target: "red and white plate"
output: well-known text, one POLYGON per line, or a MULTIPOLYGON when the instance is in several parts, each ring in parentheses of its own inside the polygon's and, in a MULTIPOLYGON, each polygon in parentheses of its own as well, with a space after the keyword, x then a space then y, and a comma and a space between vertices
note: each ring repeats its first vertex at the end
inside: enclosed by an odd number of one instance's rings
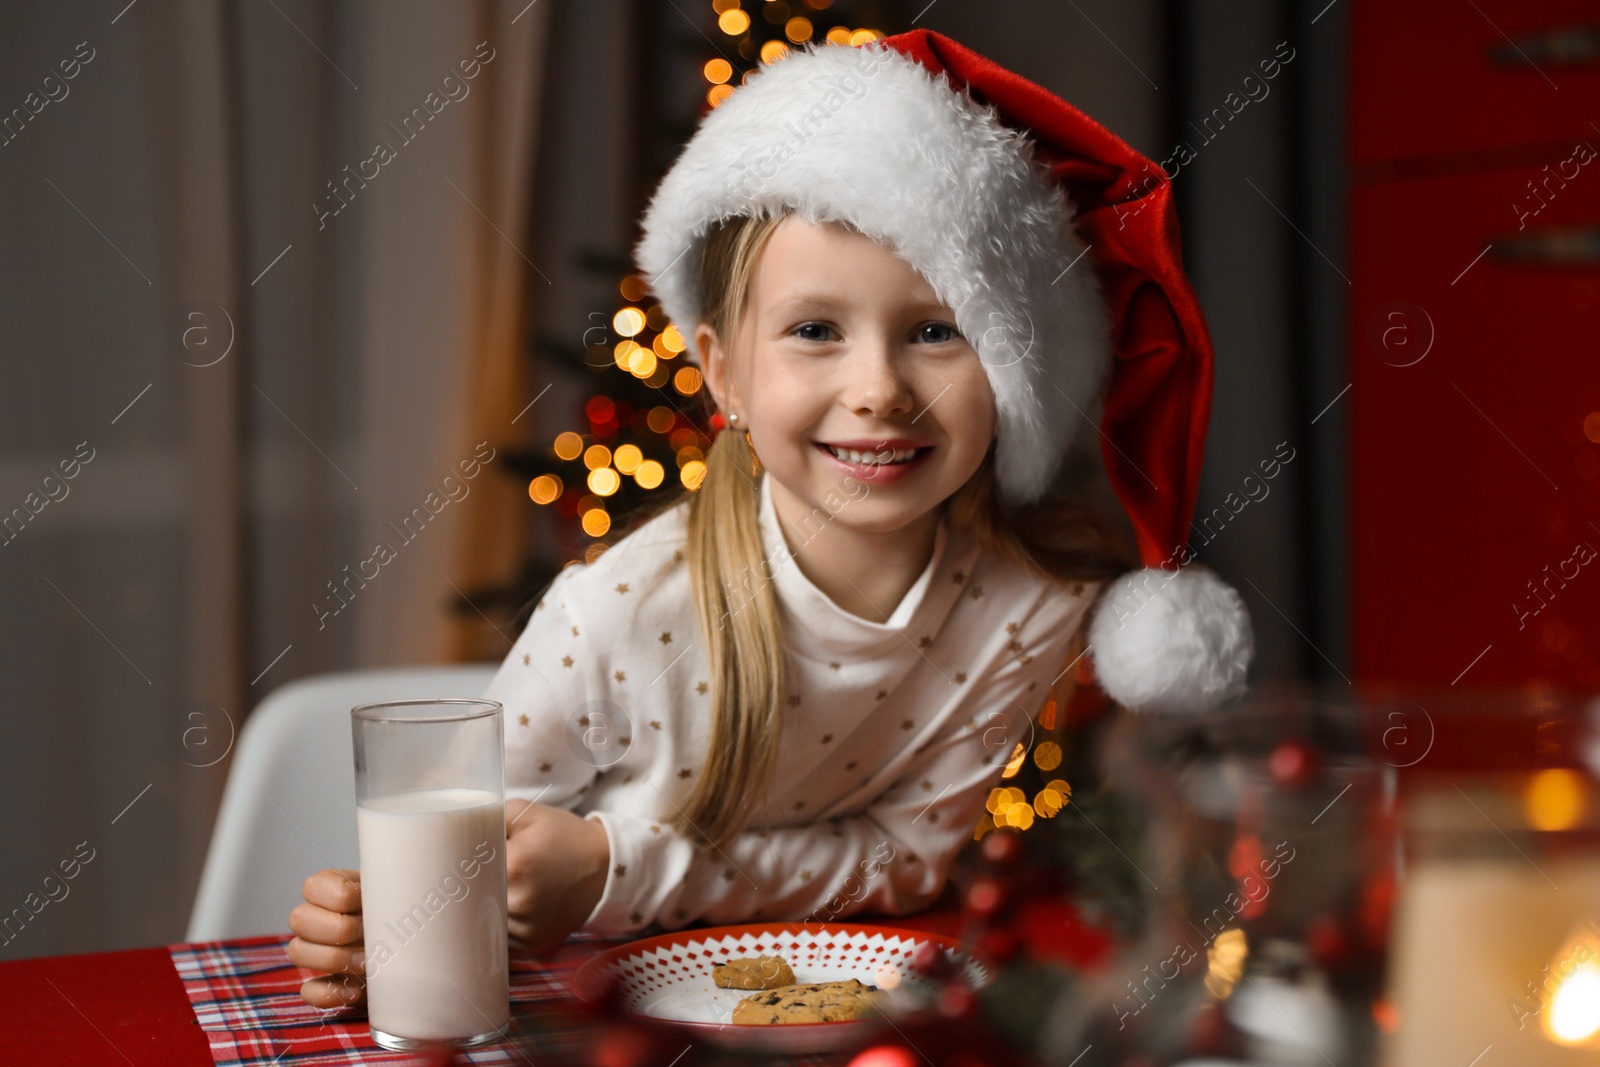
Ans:
POLYGON ((851 923, 769 923, 703 928, 673 932, 620 945, 585 962, 574 974, 573 992, 586 1002, 597 1003, 613 973, 619 984, 619 1002, 624 1010, 684 1028, 686 1038, 732 1047, 796 1053, 828 1051, 849 1046, 882 1021, 876 1015, 862 1020, 800 1024, 751 1025, 731 1023, 733 1007, 752 992, 715 986, 712 968, 731 959, 779 955, 789 963, 798 984, 855 979, 889 992, 884 1013, 892 1020, 936 985, 912 970, 914 955, 921 945, 930 941, 944 947, 974 990, 991 982, 990 970, 954 939, 930 932, 851 923))

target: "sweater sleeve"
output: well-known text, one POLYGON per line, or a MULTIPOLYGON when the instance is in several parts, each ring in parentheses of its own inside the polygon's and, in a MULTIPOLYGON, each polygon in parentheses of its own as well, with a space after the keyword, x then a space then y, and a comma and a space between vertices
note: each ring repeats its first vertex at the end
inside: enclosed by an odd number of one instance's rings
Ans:
POLYGON ((575 565, 559 573, 534 610, 526 626, 482 695, 503 704, 505 796, 572 810, 581 803, 618 740, 607 736, 608 721, 604 702, 594 699, 603 692, 603 669, 596 646, 584 635, 575 605, 566 604, 572 577, 583 568, 575 565))
POLYGON ((743 831, 722 847, 696 845, 664 824, 614 811, 593 811, 586 816, 601 820, 611 841, 613 865, 602 896, 584 928, 607 936, 631 931, 652 920, 672 929, 701 918, 718 924, 761 919, 829 922, 861 911, 899 915, 925 908, 941 894, 958 851, 972 838, 976 823, 1015 743, 1027 740, 1030 720, 1042 704, 1081 618, 1082 602, 1073 603, 1066 618, 1052 611, 1017 654, 1002 653, 967 721, 958 722, 927 744, 895 782, 859 813, 803 825, 743 831))

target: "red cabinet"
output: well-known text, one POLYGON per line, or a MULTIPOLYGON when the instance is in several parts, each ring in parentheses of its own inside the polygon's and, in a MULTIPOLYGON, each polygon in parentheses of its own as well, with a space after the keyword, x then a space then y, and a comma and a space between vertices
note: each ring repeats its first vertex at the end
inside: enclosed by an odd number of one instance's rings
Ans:
POLYGON ((1476 0, 1474 5, 1368 2, 1352 12, 1349 371, 1352 666, 1362 679, 1503 684, 1545 679, 1584 689, 1600 689, 1600 127, 1600 4, 1476 0), (1591 32, 1565 36, 1569 56, 1590 39, 1592 68, 1559 67, 1528 45, 1588 16, 1591 32), (1491 57, 1509 35, 1542 69, 1496 65, 1491 57))

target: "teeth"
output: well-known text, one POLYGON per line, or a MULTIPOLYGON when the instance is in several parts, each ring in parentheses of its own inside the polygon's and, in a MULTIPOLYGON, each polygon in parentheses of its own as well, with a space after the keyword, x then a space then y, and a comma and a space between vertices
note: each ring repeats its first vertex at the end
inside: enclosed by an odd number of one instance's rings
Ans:
POLYGON ((877 452, 864 452, 828 445, 827 447, 834 456, 846 462, 865 465, 884 465, 904 462, 916 456, 917 449, 895 450, 887 456, 877 452))

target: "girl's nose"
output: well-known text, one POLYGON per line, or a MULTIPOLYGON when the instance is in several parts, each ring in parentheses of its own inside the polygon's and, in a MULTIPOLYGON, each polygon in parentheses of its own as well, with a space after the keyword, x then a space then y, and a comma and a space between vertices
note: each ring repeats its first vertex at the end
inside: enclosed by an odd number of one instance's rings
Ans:
POLYGON ((850 357, 846 402, 854 410, 880 419, 909 412, 914 401, 913 391, 905 376, 893 341, 885 338, 863 340, 850 357))

